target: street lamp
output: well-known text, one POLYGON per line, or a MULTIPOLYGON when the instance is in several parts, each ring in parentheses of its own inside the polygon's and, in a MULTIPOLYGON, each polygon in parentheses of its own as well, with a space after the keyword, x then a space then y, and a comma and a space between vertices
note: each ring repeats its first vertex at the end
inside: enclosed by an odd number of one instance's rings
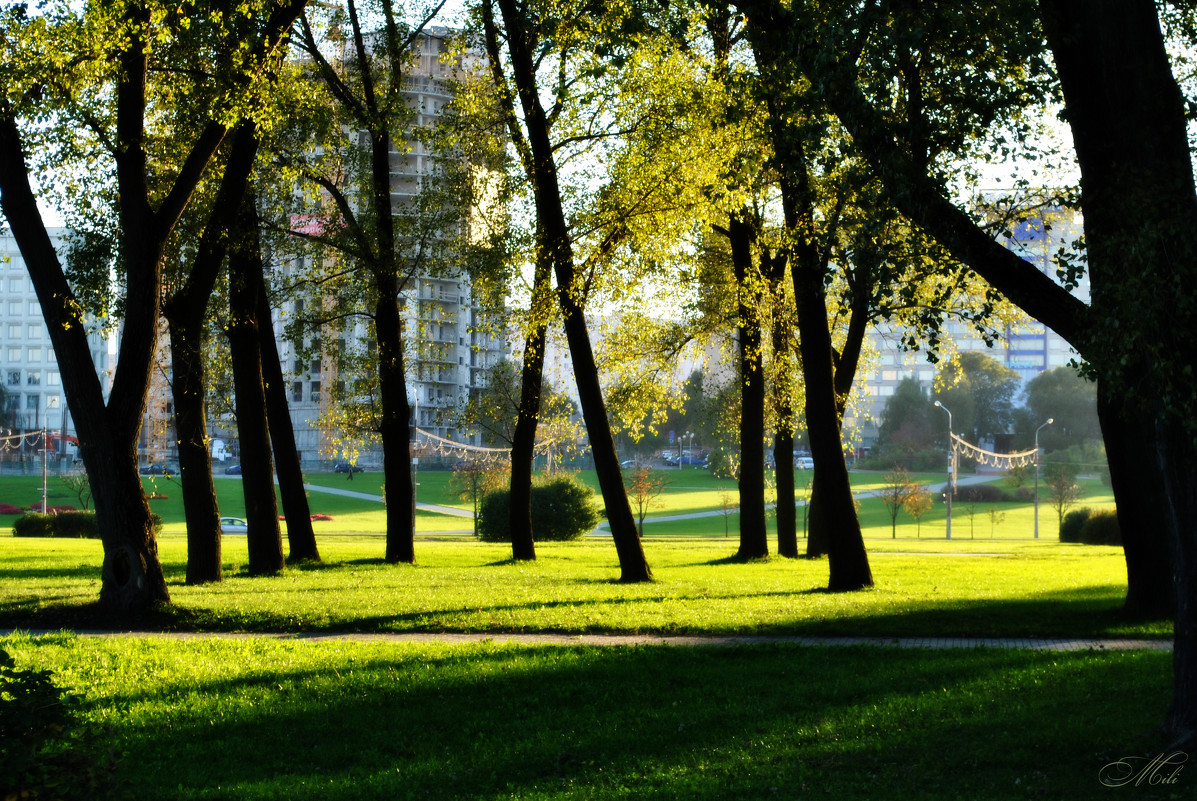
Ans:
POLYGON ((1049 418, 1046 422, 1038 427, 1035 432, 1035 476, 1034 499, 1034 537, 1036 540, 1039 536, 1039 496, 1038 491, 1040 467, 1041 462, 1038 442, 1038 438, 1040 430, 1054 422, 1054 418, 1049 418))
POLYGON ((693 439, 694 435, 692 431, 687 433, 689 440, 689 456, 691 465, 696 467, 696 463, 694 460, 693 439))
POLYGON ((953 490, 954 467, 953 463, 952 420, 952 414, 950 410, 939 401, 935 400, 934 406, 942 409, 948 414, 949 422, 948 461, 948 479, 946 487, 945 501, 946 505, 946 539, 951 540, 951 505, 953 490))

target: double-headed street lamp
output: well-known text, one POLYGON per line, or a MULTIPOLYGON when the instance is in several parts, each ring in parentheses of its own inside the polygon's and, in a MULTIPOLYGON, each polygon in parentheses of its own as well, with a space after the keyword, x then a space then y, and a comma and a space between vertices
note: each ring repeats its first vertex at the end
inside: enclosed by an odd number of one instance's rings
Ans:
POLYGON ((1041 462, 1038 442, 1038 438, 1040 430, 1054 422, 1054 418, 1049 418, 1046 422, 1038 427, 1035 432, 1035 476, 1034 499, 1034 538, 1039 538, 1039 496, 1038 491, 1040 467, 1041 462))
POLYGON ((934 406, 943 409, 949 416, 948 465, 947 471, 948 479, 946 487, 945 499, 946 507, 946 539, 951 540, 951 505, 953 490, 953 482, 954 474, 952 453, 953 453, 952 430, 952 414, 950 410, 939 401, 935 400, 934 406))

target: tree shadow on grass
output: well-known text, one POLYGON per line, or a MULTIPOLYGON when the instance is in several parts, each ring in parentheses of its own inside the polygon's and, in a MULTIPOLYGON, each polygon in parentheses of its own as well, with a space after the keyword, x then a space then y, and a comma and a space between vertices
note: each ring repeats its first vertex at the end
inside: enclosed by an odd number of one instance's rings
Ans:
MULTIPOLYGON (((203 793, 217 780, 232 797, 283 797, 304 801, 351 795, 358 798, 544 796, 624 797, 633 786, 637 797, 651 799, 795 798, 829 794, 848 799, 876 798, 879 785, 891 797, 1009 799, 1012 786, 1029 796, 1092 798, 1101 766, 1126 755, 1122 743, 1153 725, 1167 700, 1167 656, 976 651, 961 652, 802 647, 550 649, 487 644, 449 649, 401 649, 364 645, 212 643, 203 658, 228 667, 209 679, 168 671, 141 677, 136 661, 115 668, 137 678, 119 681, 120 691, 86 702, 92 713, 116 720, 126 768, 149 798, 203 793), (134 724, 116 712, 132 707, 141 710, 134 724), (285 731, 287 748, 262 749, 285 731)), ((1141 786, 1137 797, 1166 798, 1169 793, 1141 786)))

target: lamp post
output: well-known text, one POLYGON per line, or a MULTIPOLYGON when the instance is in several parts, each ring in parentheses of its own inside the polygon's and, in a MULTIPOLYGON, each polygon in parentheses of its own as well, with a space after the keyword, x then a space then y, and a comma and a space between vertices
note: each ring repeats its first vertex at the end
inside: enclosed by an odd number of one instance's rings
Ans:
POLYGON ((1041 462, 1038 442, 1038 438, 1040 430, 1054 422, 1054 418, 1048 418, 1048 420, 1037 428, 1035 432, 1035 474, 1034 497, 1034 538, 1038 540, 1039 534, 1039 496, 1038 491, 1040 467, 1041 462))
POLYGON ((950 410, 939 401, 935 400, 934 406, 942 409, 948 414, 949 422, 948 461, 948 479, 946 487, 945 501, 946 505, 946 539, 951 540, 951 505, 953 490, 954 469, 953 460, 952 421, 952 414, 950 410))
POLYGON ((689 454, 690 462, 693 467, 696 467, 696 463, 694 460, 693 439, 694 435, 692 431, 687 433, 689 440, 689 454))

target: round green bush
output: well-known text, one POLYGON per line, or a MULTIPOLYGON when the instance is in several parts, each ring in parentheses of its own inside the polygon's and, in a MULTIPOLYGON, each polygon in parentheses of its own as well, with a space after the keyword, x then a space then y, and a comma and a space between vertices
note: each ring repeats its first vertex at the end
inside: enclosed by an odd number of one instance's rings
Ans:
POLYGON ((1082 543, 1081 531, 1086 521, 1093 512, 1089 507, 1083 507, 1068 512, 1064 516, 1060 526, 1059 537, 1061 542, 1070 543, 1082 543))
MULTIPOLYGON (((560 475, 535 483, 531 489, 531 506, 533 533, 536 541, 560 541, 577 539, 593 529, 600 520, 594 501, 594 492, 573 475, 560 475)), ((481 539, 490 542, 510 541, 509 513, 510 499, 509 490, 503 489, 484 495, 479 507, 478 531, 481 539)))
POLYGON ((1099 545, 1122 545, 1122 539, 1116 511, 1110 510, 1100 510, 1091 514, 1084 522, 1080 530, 1080 541, 1086 544, 1099 545))

